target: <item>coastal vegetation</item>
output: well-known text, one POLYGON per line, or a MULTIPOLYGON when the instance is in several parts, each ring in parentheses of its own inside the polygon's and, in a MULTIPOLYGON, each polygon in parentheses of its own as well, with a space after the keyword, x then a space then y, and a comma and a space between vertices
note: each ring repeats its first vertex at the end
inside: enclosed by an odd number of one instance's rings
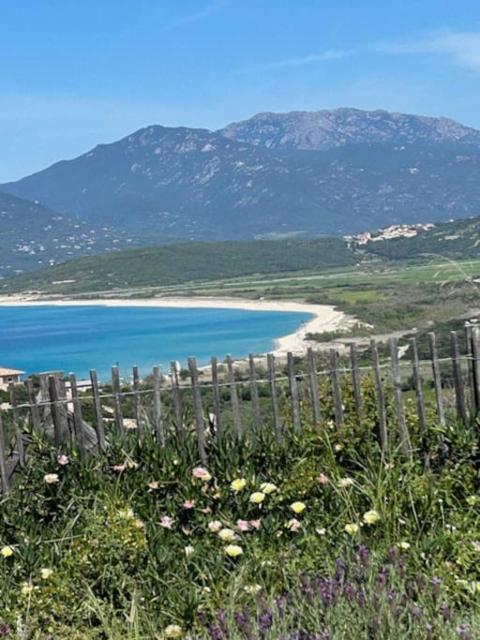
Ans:
MULTIPOLYGON (((331 405, 326 405, 323 424, 316 427, 305 412, 302 432, 292 429, 290 412, 282 414, 286 426, 283 442, 277 442, 268 426, 241 440, 228 430, 207 443, 208 460, 199 461, 195 440, 188 434, 181 441, 171 437, 161 448, 148 427, 143 438, 129 428, 122 438, 109 430, 106 452, 84 456, 72 443, 54 447, 32 430, 26 467, 16 474, 9 493, 2 497, 0 528, 0 631, 7 638, 139 639, 143 638, 252 639, 350 639, 353 627, 359 639, 418 638, 474 640, 480 630, 480 541, 479 537, 480 491, 478 472, 478 425, 474 419, 462 425, 450 414, 444 427, 428 412, 427 434, 422 434, 411 402, 406 395, 406 419, 412 442, 412 456, 402 454, 392 432, 389 448, 382 451, 378 443, 374 387, 369 375, 363 379, 364 418, 358 421, 351 390, 344 388, 345 424, 336 428, 331 405), (421 452, 428 442, 428 466, 421 452)), ((134 414, 134 404, 128 394, 123 404, 124 416, 134 414)), ((249 413, 249 397, 239 395, 243 418, 249 413)), ((83 411, 86 420, 94 415, 87 401, 83 411)), ((185 425, 191 424, 191 414, 185 413, 185 425)))

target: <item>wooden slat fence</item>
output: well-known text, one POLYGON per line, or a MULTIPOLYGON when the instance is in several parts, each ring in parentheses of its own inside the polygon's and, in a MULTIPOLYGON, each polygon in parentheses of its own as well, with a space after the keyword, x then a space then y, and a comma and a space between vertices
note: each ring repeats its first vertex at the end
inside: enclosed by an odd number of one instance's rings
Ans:
POLYGON ((180 443, 187 437, 195 439, 200 462, 207 464, 211 438, 221 438, 229 432, 234 439, 257 438, 270 434, 280 444, 284 443, 287 431, 300 434, 307 423, 314 428, 333 427, 340 436, 343 430, 362 423, 366 413, 366 393, 370 393, 376 424, 372 433, 384 455, 393 447, 406 456, 420 455, 427 467, 429 463, 426 434, 429 421, 445 427, 448 418, 467 424, 480 413, 480 327, 468 324, 460 342, 458 333, 450 332, 451 355, 439 359, 437 335, 428 334, 428 356, 421 359, 416 338, 410 338, 407 355, 401 350, 395 337, 390 340, 388 350, 373 340, 365 353, 352 344, 347 353, 308 350, 305 357, 299 358, 290 353, 284 358, 269 354, 265 357, 251 354, 246 362, 235 363, 229 355, 222 364, 214 357, 208 367, 199 368, 195 358, 189 358, 186 370, 173 361, 168 372, 162 373, 159 367, 142 380, 137 366, 126 381, 117 366, 112 367, 110 381, 100 383, 96 371, 92 369, 88 383, 79 382, 74 374, 51 373, 28 379, 24 385, 9 386, 9 408, 0 409, 0 481, 3 494, 10 489, 14 472, 22 468, 28 458, 28 446, 33 432, 48 438, 60 452, 65 441, 75 441, 82 456, 106 449, 113 434, 121 438, 132 430, 140 440, 150 430, 160 448, 173 439, 180 443), (417 431, 414 439, 410 430, 413 422, 417 431))

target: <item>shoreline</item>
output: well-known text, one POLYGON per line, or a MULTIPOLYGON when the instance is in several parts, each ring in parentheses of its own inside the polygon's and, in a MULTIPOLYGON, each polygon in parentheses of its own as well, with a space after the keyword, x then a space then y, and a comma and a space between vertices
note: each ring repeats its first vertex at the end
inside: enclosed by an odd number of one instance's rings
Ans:
POLYGON ((79 306, 130 307, 171 308, 179 308, 238 309, 252 311, 273 311, 311 314, 312 318, 301 324, 294 333, 274 339, 274 355, 282 356, 289 352, 297 354, 304 353, 311 344, 305 338, 308 333, 321 333, 327 331, 336 331, 347 328, 351 325, 354 319, 330 305, 311 304, 302 302, 266 300, 252 300, 233 298, 183 298, 179 297, 143 299, 102 298, 81 300, 74 300, 66 298, 58 299, 50 299, 23 295, 0 296, 0 306, 79 306))

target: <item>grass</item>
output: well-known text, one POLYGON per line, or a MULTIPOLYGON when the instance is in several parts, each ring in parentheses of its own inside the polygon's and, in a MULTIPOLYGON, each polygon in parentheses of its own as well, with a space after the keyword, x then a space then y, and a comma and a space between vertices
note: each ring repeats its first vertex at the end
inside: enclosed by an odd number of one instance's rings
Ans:
MULTIPOLYGON (((478 427, 473 423, 467 427, 451 422, 443 430, 429 418, 430 469, 424 470, 420 454, 405 460, 393 444, 386 457, 379 451, 376 439, 375 398, 370 380, 364 381, 365 417, 361 424, 349 417, 341 433, 328 420, 320 430, 306 420, 302 435, 287 429, 285 445, 275 444, 267 428, 253 440, 239 442, 229 434, 209 444, 207 469, 200 470, 195 447, 189 436, 181 445, 171 439, 163 450, 148 436, 140 443, 132 432, 122 441, 111 435, 107 454, 83 458, 67 444, 60 453, 33 433, 28 465, 1 504, 0 548, 14 551, 0 555, 0 623, 8 626, 8 638, 139 639, 172 637, 276 639, 311 638, 348 639, 353 627, 359 639, 474 638, 479 626, 480 578, 478 427), (445 458, 444 447, 448 440, 449 455, 445 458)), ((407 417, 414 446, 419 447, 418 425, 407 405, 407 417)), ((351 396, 345 393, 346 415, 351 416, 351 396)))

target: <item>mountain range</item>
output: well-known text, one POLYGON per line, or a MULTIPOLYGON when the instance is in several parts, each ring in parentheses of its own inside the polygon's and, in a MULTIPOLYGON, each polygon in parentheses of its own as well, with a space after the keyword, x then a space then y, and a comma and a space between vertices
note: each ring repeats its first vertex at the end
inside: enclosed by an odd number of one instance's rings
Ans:
POLYGON ((24 199, 6 207, 17 270, 43 266, 28 252, 14 247, 43 243, 42 259, 57 261, 68 258, 68 250, 50 256, 54 245, 45 236, 75 238, 86 232, 83 244, 71 240, 77 255, 138 245, 151 245, 183 240, 212 240, 345 235, 394 224, 446 220, 480 214, 480 132, 448 119, 352 109, 313 112, 263 113, 216 131, 178 127, 148 126, 116 142, 99 145, 77 158, 60 162, 18 181, 0 185, 0 192, 24 199), (39 223, 24 227, 25 215, 38 219, 39 223), (40 220, 49 215, 54 217, 50 228, 40 220))

